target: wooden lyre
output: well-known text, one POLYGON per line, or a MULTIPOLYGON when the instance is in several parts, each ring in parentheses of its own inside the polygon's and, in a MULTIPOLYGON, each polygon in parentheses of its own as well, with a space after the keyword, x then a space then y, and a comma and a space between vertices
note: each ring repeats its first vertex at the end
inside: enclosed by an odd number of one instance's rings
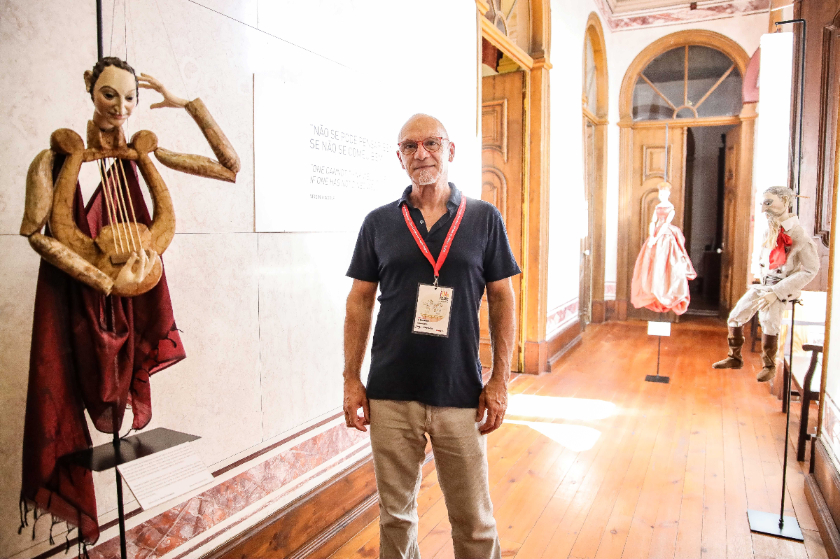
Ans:
POLYGON ((162 268, 159 258, 154 258, 152 269, 142 281, 126 287, 113 283, 132 255, 145 251, 147 256, 163 254, 173 239, 175 232, 175 216, 170 194, 150 156, 153 152, 161 163, 176 170, 205 177, 234 182, 240 167, 238 156, 199 98, 185 105, 187 110, 199 125, 219 161, 197 155, 179 154, 158 147, 156 135, 148 130, 138 131, 127 143, 121 127, 102 132, 91 120, 88 124, 88 147, 77 133, 69 129, 57 129, 50 137, 50 149, 42 151, 32 162, 27 178, 26 208, 20 232, 29 238, 30 244, 44 259, 86 284, 104 293, 128 297, 139 295, 152 289, 160 280, 162 268), (99 170, 108 225, 103 226, 95 240, 80 230, 73 218, 73 203, 81 165, 87 162, 96 162, 99 170), (149 189, 153 203, 153 218, 149 227, 138 221, 126 178, 125 161, 135 162, 149 189), (52 168, 56 154, 66 156, 53 188, 52 168), (52 237, 41 234, 40 230, 48 221, 52 237))

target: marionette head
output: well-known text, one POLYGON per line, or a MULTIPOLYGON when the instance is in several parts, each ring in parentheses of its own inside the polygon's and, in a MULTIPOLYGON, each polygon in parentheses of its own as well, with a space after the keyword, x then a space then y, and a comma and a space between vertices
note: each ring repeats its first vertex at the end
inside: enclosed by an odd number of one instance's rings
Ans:
POLYGON ((768 229, 765 238, 764 246, 770 248, 775 247, 777 237, 781 226, 781 222, 788 218, 795 195, 792 189, 785 187, 775 186, 769 188, 764 191, 764 199, 762 202, 762 211, 765 215, 768 221, 768 229))
POLYGON ((657 185, 658 191, 658 197, 661 202, 668 202, 671 193, 672 187, 671 183, 667 181, 662 181, 657 185))
POLYGON ((91 96, 95 109, 92 121, 102 130, 111 130, 122 126, 127 121, 137 104, 139 96, 139 85, 133 68, 127 63, 117 57, 105 57, 97 62, 92 69, 85 72, 84 77, 87 89, 91 96))

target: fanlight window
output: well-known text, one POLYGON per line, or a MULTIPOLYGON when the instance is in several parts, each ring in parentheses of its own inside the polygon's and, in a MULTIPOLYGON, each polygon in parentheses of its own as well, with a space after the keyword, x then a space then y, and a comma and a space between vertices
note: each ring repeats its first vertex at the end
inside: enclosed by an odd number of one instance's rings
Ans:
POLYGON ((530 52, 530 0, 489 0, 489 9, 484 16, 502 33, 508 37, 518 46, 526 52, 530 52))
POLYGON ((735 64, 727 55, 713 48, 692 45, 672 49, 658 56, 641 72, 634 89, 633 98, 633 120, 658 120, 739 115, 742 105, 742 77, 735 64))

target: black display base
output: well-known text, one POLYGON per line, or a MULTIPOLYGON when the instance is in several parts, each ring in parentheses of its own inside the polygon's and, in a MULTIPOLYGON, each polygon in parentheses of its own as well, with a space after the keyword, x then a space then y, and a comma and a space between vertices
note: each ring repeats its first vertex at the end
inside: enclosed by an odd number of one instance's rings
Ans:
POLYGON ((62 460, 89 470, 98 472, 107 470, 128 462, 154 454, 181 444, 199 439, 200 437, 164 428, 158 428, 144 432, 119 440, 119 444, 109 443, 101 445, 65 456, 62 460))
POLYGON ((651 382, 668 384, 670 381, 670 377, 663 376, 657 375, 648 375, 644 378, 646 382, 651 382))
POLYGON ((783 516, 783 524, 780 528, 780 516, 774 513, 752 510, 747 511, 751 531, 798 541, 804 541, 803 535, 797 520, 793 517, 783 516))
POLYGON ((115 467, 118 509, 118 519, 120 535, 120 559, 127 559, 127 549, 125 519, 122 490, 122 478, 116 466, 163 451, 181 444, 199 439, 200 437, 164 428, 157 428, 152 430, 121 439, 118 433, 114 433, 113 442, 81 451, 62 457, 61 461, 76 465, 86 469, 99 472, 115 467))

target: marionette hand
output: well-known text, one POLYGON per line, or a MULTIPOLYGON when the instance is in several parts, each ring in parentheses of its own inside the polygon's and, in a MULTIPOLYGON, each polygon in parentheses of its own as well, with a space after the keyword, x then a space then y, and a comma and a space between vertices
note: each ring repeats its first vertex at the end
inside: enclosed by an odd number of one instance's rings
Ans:
POLYGON ((158 102, 150 105, 150 109, 165 108, 183 108, 187 105, 188 101, 178 97, 169 92, 163 84, 153 77, 142 72, 138 78, 138 83, 140 88, 155 90, 163 96, 163 101, 158 102))
POLYGON ((777 301, 778 301, 778 298, 774 292, 771 290, 762 295, 759 299, 758 310, 764 310, 777 301))
POLYGON ((366 395, 366 390, 360 379, 354 378, 344 380, 344 404, 343 406, 346 426, 349 428, 355 428, 360 431, 366 432, 367 428, 365 426, 370 424, 370 414, 369 401, 366 395), (359 408, 363 409, 363 416, 358 415, 359 408))
POLYGON ((114 288, 121 290, 125 290, 130 287, 142 283, 155 266, 161 260, 155 251, 149 250, 148 256, 145 250, 141 250, 138 256, 138 252, 133 252, 119 273, 114 283, 114 288))

